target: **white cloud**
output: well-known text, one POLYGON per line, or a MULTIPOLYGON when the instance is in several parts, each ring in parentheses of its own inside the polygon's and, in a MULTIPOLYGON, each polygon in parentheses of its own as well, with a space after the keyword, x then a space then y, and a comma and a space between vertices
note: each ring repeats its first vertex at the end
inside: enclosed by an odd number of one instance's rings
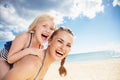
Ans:
POLYGON ((64 21, 63 16, 64 18, 64 14, 54 11, 56 10, 51 10, 49 13, 55 17, 55 23, 58 24, 62 24, 64 21))
POLYGON ((120 5, 120 0, 114 0, 112 4, 113 4, 114 7, 118 5, 119 7, 120 5))
POLYGON ((20 17, 17 13, 14 7, 10 4, 2 4, 4 5, 0 5, 0 11, 1 9, 0 14, 1 18, 0 27, 0 41, 3 40, 10 40, 14 38, 15 36, 13 33, 13 32, 18 33, 23 31, 27 29, 29 21, 26 20, 20 17))
POLYGON ((102 0, 74 0, 74 3, 72 9, 71 7, 71 12, 70 13, 72 14, 69 14, 72 19, 73 17, 73 19, 79 16, 85 16, 89 18, 90 18, 90 19, 95 17, 97 13, 105 11, 104 10, 104 6, 102 4, 102 0))
POLYGON ((46 1, 38 1, 41 5, 40 6, 37 2, 33 3, 35 1, 28 1, 30 0, 23 1, 25 0, 20 0, 17 2, 12 2, 8 0, 7 1, 3 1, 0 6, 0 10, 1 21, 0 25, 5 26, 0 28, 6 32, 4 33, 12 31, 11 33, 14 32, 18 33, 26 30, 31 23, 35 18, 36 16, 41 14, 47 11, 47 13, 49 13, 55 16, 56 21, 55 19, 56 24, 60 24, 64 23, 64 18, 66 17, 72 19, 74 19, 78 17, 82 17, 82 16, 90 18, 90 19, 95 17, 97 13, 105 11, 104 10, 104 6, 102 4, 102 0, 67 0, 69 1, 63 0, 62 1, 56 0, 49 0, 50 3, 53 3, 53 5, 49 4, 48 6, 46 1), (41 4, 42 2, 46 4, 47 5, 45 5, 41 4))
POLYGON ((9 7, 4 7, 4 5, 2 5, 0 6, 1 12, 0 11, 1 15, 2 20, 3 18, 4 24, 5 22, 8 29, 8 26, 10 30, 11 29, 16 32, 20 32, 26 29, 27 26, 26 25, 27 21, 19 16, 17 15, 16 11, 12 5, 10 3, 9 5, 5 4, 9 7))
POLYGON ((0 41, 14 40, 13 39, 15 38, 15 34, 14 36, 12 32, 8 32, 0 31, 0 41))

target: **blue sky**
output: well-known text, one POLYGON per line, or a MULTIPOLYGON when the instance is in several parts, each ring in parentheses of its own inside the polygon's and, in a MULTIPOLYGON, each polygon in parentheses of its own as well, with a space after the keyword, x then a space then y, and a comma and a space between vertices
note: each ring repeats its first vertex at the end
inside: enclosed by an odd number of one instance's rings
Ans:
POLYGON ((14 39, 15 36, 20 33, 27 30, 28 26, 29 26, 36 16, 44 13, 48 13, 55 16, 56 18, 56 20, 55 21, 58 26, 66 26, 70 28, 74 32, 75 36, 75 40, 72 48, 71 53, 79 53, 95 51, 112 50, 120 51, 120 0, 66 0, 43 0, 45 1, 37 0, 1 0, 0 3, 0 50, 3 46, 3 45, 5 42, 6 41, 14 39))

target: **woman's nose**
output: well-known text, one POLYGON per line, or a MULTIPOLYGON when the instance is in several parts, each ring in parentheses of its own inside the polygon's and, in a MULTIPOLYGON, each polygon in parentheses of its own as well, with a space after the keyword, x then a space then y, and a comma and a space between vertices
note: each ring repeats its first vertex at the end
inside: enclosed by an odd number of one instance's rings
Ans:
POLYGON ((62 50, 64 51, 66 48, 64 44, 62 44, 61 47, 62 50))

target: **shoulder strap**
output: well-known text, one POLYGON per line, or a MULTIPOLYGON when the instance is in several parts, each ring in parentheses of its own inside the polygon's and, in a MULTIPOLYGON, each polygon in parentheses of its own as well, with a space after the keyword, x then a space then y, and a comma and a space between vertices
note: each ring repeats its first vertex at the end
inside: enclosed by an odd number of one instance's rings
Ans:
POLYGON ((34 33, 30 33, 30 41, 28 46, 26 47, 29 48, 32 40, 32 34, 34 33))
POLYGON ((38 72, 34 79, 35 80, 36 80, 36 79, 38 76, 40 72, 43 67, 46 56, 46 49, 44 53, 44 58, 43 58, 41 67, 40 67, 38 72))

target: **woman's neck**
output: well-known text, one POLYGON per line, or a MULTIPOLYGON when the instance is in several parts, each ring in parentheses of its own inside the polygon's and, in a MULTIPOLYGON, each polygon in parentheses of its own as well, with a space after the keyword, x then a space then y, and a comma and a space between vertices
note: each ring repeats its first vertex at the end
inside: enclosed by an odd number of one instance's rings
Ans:
POLYGON ((45 55, 46 53, 45 63, 48 65, 52 64, 55 60, 51 57, 50 52, 49 50, 44 51, 46 52, 45 55))

